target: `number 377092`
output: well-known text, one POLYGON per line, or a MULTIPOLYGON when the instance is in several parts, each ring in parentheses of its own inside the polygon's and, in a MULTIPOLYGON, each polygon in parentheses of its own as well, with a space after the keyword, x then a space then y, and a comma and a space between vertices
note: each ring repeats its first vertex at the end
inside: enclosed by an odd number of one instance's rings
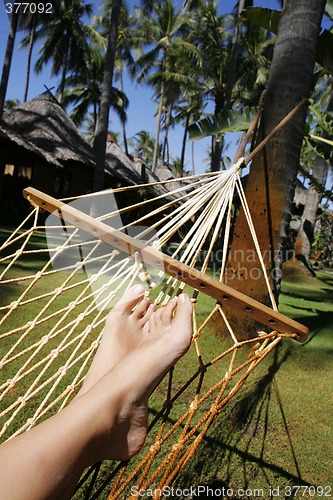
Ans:
POLYGON ((9 2, 5 4, 6 14, 18 14, 16 13, 24 14, 33 14, 37 13, 42 14, 53 14, 53 3, 38 3, 30 2, 20 3, 16 2, 10 3, 9 2))

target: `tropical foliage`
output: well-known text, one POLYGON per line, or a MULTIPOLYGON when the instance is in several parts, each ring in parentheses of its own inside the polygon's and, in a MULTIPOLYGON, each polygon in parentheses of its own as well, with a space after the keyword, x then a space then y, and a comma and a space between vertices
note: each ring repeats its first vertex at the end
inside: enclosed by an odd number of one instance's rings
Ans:
MULTIPOLYGON (((86 0, 55 0, 52 16, 37 14, 26 16, 12 16, 0 88, 0 114, 3 112, 16 32, 25 30, 20 48, 27 51, 26 81, 24 95, 15 98, 27 100, 34 50, 35 72, 50 70, 58 79, 57 97, 68 110, 73 120, 90 139, 99 153, 104 149, 110 114, 119 116, 123 145, 126 153, 140 154, 153 171, 158 162, 167 162, 177 175, 184 175, 186 151, 189 141, 199 141, 204 137, 212 138, 208 156, 211 170, 224 169, 228 132, 240 132, 247 129, 252 119, 261 94, 267 85, 280 24, 283 1, 280 10, 254 7, 251 0, 235 1, 229 12, 215 0, 186 0, 180 3, 173 0, 141 0, 135 7, 118 0, 106 0, 90 3, 86 0), (156 105, 156 131, 137 130, 132 139, 127 139, 127 112, 131 105, 124 87, 124 76, 131 78, 137 86, 144 85, 151 89, 151 97, 156 105), (176 151, 169 138, 171 130, 176 127, 182 136, 181 151, 176 151)), ((300 170, 320 196, 330 206, 332 194, 328 186, 332 156, 332 110, 327 107, 332 85, 333 60, 332 25, 333 0, 327 0, 324 26, 318 38, 313 92, 308 114, 300 165, 300 170), (324 179, 317 179, 313 167, 316 155, 327 161, 324 179)), ((96 185, 103 186, 103 155, 96 185)), ((6 110, 16 101, 6 102, 6 110)), ((195 170, 194 159, 190 170, 195 170)))

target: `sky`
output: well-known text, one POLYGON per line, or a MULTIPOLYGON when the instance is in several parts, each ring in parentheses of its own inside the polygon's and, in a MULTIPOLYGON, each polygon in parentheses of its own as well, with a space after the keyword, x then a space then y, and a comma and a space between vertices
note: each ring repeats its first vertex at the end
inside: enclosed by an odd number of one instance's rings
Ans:
MULTIPOLYGON (((148 130, 153 136, 155 132, 155 114, 157 105, 152 98, 153 92, 151 88, 133 83, 130 79, 125 76, 124 83, 124 90, 128 97, 130 102, 127 112, 128 117, 127 126, 127 137, 132 137, 141 130, 148 130)), ((24 33, 19 31, 15 42, 14 53, 6 99, 17 99, 22 103, 24 91, 27 50, 19 48, 19 43, 24 33)), ((46 66, 38 76, 32 71, 30 82, 28 101, 45 91, 45 87, 57 87, 59 80, 50 76, 50 66, 46 66)), ((195 160, 195 173, 203 173, 208 167, 208 151, 210 144, 210 139, 196 141, 194 146, 195 160)), ((0 0, 0 71, 2 69, 9 28, 9 23, 5 8, 6 0, 0 0)), ((170 150, 175 157, 180 156, 183 133, 183 128, 180 126, 169 133, 170 150)), ((220 0, 219 7, 222 13, 232 12, 237 0, 220 0)), ((256 0, 253 5, 275 9, 279 9, 279 2, 275 0, 256 0)), ((226 154, 232 158, 237 146, 235 135, 230 135, 226 142, 230 144, 226 154)), ((111 112, 109 129, 117 132, 121 131, 119 120, 111 112)), ((191 170, 191 144, 189 140, 187 147, 185 170, 191 170)), ((137 0, 128 0, 127 5, 132 6, 139 4, 137 0)), ((38 47, 34 47, 33 64, 37 57, 38 47)), ((97 10, 100 0, 90 0, 97 10)))

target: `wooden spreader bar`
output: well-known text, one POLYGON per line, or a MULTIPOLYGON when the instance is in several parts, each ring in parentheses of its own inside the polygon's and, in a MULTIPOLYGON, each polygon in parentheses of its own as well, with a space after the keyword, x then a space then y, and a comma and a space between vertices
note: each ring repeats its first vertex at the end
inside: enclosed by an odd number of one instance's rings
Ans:
POLYGON ((197 270, 179 262, 175 259, 157 250, 147 246, 141 241, 131 237, 58 200, 36 189, 29 187, 24 190, 24 196, 32 203, 96 237, 115 248, 132 256, 138 251, 145 263, 174 277, 188 285, 214 298, 222 305, 227 302, 230 306, 242 311, 261 323, 281 333, 296 334, 298 341, 303 342, 307 339, 308 329, 301 324, 264 305, 227 285, 216 281, 197 270))

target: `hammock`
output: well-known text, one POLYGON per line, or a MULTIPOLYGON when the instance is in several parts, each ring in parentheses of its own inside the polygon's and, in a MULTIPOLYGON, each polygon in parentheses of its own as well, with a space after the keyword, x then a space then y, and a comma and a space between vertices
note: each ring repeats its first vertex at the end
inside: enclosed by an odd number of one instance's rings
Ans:
POLYGON ((227 171, 195 175, 180 179, 106 191, 73 199, 57 200, 32 188, 27 188, 24 194, 34 207, 31 213, 1 246, 0 273, 0 339, 1 343, 0 370, 0 435, 2 440, 9 439, 29 429, 38 422, 67 405, 80 386, 99 344, 106 315, 125 290, 138 281, 145 284, 147 294, 160 308, 184 290, 193 298, 193 340, 191 349, 155 389, 149 413, 149 434, 145 445, 137 457, 128 463, 99 464, 88 470, 77 488, 91 498, 101 498, 102 491, 108 491, 109 498, 130 497, 133 490, 154 488, 156 499, 162 495, 163 488, 170 485, 194 454, 209 428, 261 361, 286 337, 304 341, 308 335, 305 327, 278 312, 256 236, 239 174, 245 161, 242 157, 227 171), (243 207, 270 297, 271 307, 266 306, 226 285, 224 281, 234 209, 235 193, 243 207), (239 332, 232 329, 224 309, 226 303, 264 325, 254 338, 240 340, 239 332), (224 338, 216 337, 216 353, 205 352, 205 337, 212 332, 217 316, 224 324, 224 338), (117 208, 114 196, 125 195, 134 200, 130 206, 117 208), (219 277, 212 267, 218 253, 219 277), (145 200, 141 201, 145 189, 150 189, 145 200), (100 471, 103 479, 95 488, 100 471), (158 195, 150 197, 152 188, 158 195), (140 201, 135 195, 140 189, 140 201))
MULTIPOLYGON (((145 283, 147 291, 157 305, 162 306, 184 290, 191 295, 194 304, 193 325, 194 329, 193 342, 189 355, 197 359, 196 367, 173 387, 178 365, 171 371, 157 389, 159 406, 151 413, 147 443, 134 463, 110 465, 107 478, 92 498, 97 498, 109 483, 110 498, 130 497, 131 487, 146 489, 153 485, 157 492, 171 483, 192 457, 211 424, 218 418, 228 401, 237 393, 256 366, 286 337, 303 341, 307 334, 306 328, 278 312, 258 244, 240 178, 240 169, 244 162, 241 158, 233 167, 225 171, 139 186, 141 192, 146 188, 160 190, 158 195, 117 210, 114 199, 117 194, 130 194, 134 187, 122 188, 73 199, 57 200, 29 187, 24 192, 35 209, 2 246, 0 307, 1 371, 0 397, 1 439, 7 439, 29 429, 39 421, 65 406, 80 386, 98 345, 107 313, 123 291, 138 281, 145 283), (236 192, 243 207, 266 282, 273 307, 267 307, 224 284, 223 280, 230 242, 230 230, 236 192), (259 332, 255 338, 239 341, 237 332, 232 330, 222 305, 227 302, 272 330, 259 332), (221 318, 228 334, 222 351, 207 359, 202 343, 217 316, 221 318), (111 210, 95 218, 79 209, 83 207, 96 212, 106 201, 111 210), (211 276, 210 266, 219 250, 219 280, 211 276), (206 382, 206 374, 214 371, 215 382, 211 387, 206 382), (205 302, 205 316, 198 312, 201 300, 205 302), (42 265, 37 270, 35 260, 42 265), (48 245, 43 241, 46 232, 48 245), (179 417, 179 399, 182 411, 179 417)), ((90 477, 95 481, 98 470, 95 466, 89 470, 79 486, 84 488, 90 477)))

